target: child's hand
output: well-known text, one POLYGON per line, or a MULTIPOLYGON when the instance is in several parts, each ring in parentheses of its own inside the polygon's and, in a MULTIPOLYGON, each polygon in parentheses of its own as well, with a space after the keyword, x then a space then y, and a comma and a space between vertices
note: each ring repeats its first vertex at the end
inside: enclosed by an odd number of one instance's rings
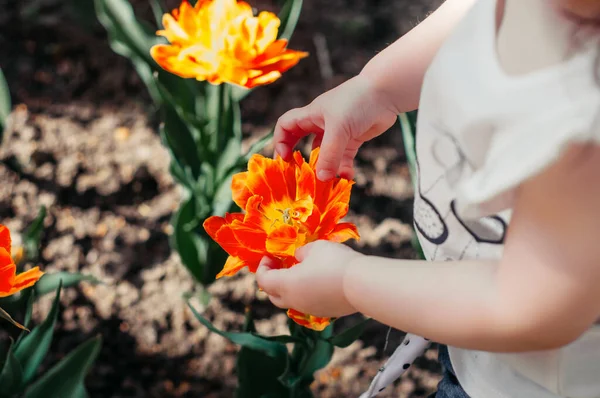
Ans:
POLYGON ((325 317, 339 317, 357 312, 347 300, 344 293, 343 282, 345 272, 351 261, 364 256, 343 244, 324 241, 316 241, 296 250, 296 258, 302 262, 288 269, 270 269, 275 260, 265 257, 257 270, 256 277, 259 287, 269 295, 269 299, 277 306, 286 309, 290 308, 316 316, 325 317))
POLYGON ((321 95, 307 106, 289 111, 278 120, 274 134, 275 153, 288 160, 295 146, 301 138, 310 134, 316 134, 313 147, 321 146, 321 151, 316 167, 318 178, 323 181, 333 178, 337 175, 350 179, 354 176, 353 161, 360 146, 365 142, 381 134, 391 127, 397 118, 397 113, 390 101, 386 101, 384 95, 375 90, 369 79, 362 75, 358 75, 337 87, 321 95))

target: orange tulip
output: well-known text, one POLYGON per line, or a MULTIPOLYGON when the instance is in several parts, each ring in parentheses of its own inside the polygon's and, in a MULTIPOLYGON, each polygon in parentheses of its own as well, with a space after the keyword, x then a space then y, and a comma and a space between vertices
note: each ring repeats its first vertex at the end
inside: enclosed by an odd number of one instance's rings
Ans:
POLYGON ((308 53, 287 49, 287 40, 277 38, 280 21, 274 13, 264 11, 254 17, 251 5, 243 1, 231 0, 198 0, 194 7, 184 0, 178 9, 173 10, 171 14, 165 14, 162 21, 164 29, 157 31, 157 35, 163 36, 171 43, 155 45, 151 49, 151 55, 162 68, 183 78, 191 78, 216 84, 225 82, 249 88, 270 83, 281 77, 282 73, 296 65, 308 53))
MULTIPOLYGON (((223 269, 216 278, 233 275, 247 266, 251 272, 255 273, 263 256, 270 256, 276 259, 282 268, 288 268, 298 263, 294 256, 296 249, 316 240, 326 240, 340 242, 353 238, 359 240, 359 235, 356 226, 350 223, 339 223, 348 212, 351 189, 353 182, 342 178, 321 182, 316 178, 315 167, 319 152, 318 148, 312 151, 308 164, 303 158, 300 152, 295 152, 291 161, 287 162, 281 158, 271 159, 255 154, 248 163, 248 171, 233 175, 232 192, 235 203, 245 210, 245 214, 239 213, 227 213, 224 217, 214 216, 207 219, 204 223, 205 230, 229 255, 223 269)), ((287 314, 298 323, 319 330, 327 326, 323 318, 317 318, 290 310, 287 314)))
POLYGON ((288 309, 287 315, 298 324, 307 328, 318 331, 323 331, 330 323, 330 318, 321 317, 317 317, 310 315, 302 313, 292 309, 288 309))
POLYGON ((0 297, 4 297, 9 296, 35 284, 43 274, 39 267, 35 267, 27 271, 17 275, 16 272, 16 266, 11 256, 11 239, 9 229, 5 226, 0 224, 0 297))

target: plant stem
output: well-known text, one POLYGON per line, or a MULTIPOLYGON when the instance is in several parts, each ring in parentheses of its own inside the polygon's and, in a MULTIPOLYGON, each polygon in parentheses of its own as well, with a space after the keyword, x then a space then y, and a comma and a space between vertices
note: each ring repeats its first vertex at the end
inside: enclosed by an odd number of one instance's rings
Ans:
POLYGON ((216 152, 216 157, 217 159, 224 149, 224 143, 226 143, 228 137, 231 133, 231 131, 224 131, 226 114, 224 113, 228 111, 228 96, 230 95, 230 91, 227 83, 223 83, 219 85, 218 98, 218 113, 216 137, 217 141, 216 152))

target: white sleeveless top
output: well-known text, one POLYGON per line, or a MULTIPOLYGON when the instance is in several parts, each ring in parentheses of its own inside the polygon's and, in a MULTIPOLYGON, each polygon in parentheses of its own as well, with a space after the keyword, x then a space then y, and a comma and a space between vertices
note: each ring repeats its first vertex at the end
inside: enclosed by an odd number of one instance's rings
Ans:
MULTIPOLYGON (((461 22, 437 54, 426 75, 422 91, 417 130, 418 183, 414 212, 416 230, 427 260, 497 259, 501 258, 506 229, 510 221, 514 193, 519 184, 538 173, 558 159, 561 152, 571 142, 600 142, 600 88, 594 78, 594 64, 598 51, 590 47, 567 61, 519 77, 505 74, 497 58, 495 24, 496 0, 479 0, 461 22)), ((600 327, 594 326, 575 342, 560 349, 533 353, 501 354, 449 348, 450 357, 460 383, 471 398, 600 398, 600 327)))

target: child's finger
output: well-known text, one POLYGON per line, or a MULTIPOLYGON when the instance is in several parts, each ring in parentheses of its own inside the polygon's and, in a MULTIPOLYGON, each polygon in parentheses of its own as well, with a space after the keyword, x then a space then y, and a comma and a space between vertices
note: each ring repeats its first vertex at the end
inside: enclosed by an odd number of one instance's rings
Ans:
POLYGON ((327 127, 328 132, 323 135, 323 138, 316 167, 317 173, 317 178, 322 181, 327 181, 336 177, 342 161, 343 156, 349 141, 347 132, 342 128, 336 125, 335 126, 327 127))
POLYGON ((270 269, 265 263, 265 257, 261 262, 256 272, 256 280, 259 287, 268 294, 270 299, 280 299, 284 289, 284 277, 287 269, 277 270, 279 269, 270 269))
POLYGON ((348 179, 352 179, 354 176, 354 160, 361 145, 359 141, 352 139, 349 143, 344 152, 343 155, 338 173, 342 177, 348 179))
POLYGON ((296 250, 294 254, 295 258, 300 262, 304 261, 304 260, 308 255, 313 246, 316 242, 311 242, 297 249, 296 250))
POLYGON ((291 110, 280 117, 275 127, 274 134, 274 140, 275 156, 279 155, 284 159, 289 159, 295 147, 300 139, 310 134, 323 134, 323 123, 322 118, 315 108, 310 105, 305 107, 291 110))

